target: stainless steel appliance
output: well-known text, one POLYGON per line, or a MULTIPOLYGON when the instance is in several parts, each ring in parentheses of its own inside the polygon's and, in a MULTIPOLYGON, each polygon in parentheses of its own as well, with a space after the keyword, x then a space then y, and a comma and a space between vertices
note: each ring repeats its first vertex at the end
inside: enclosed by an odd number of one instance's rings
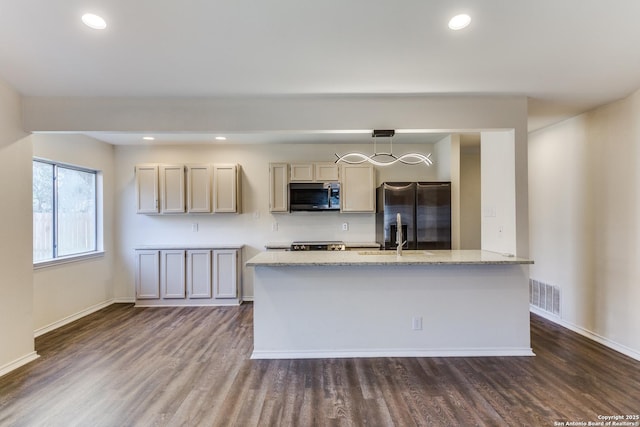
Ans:
POLYGON ((296 241, 291 244, 290 250, 293 251, 345 251, 345 246, 344 242, 338 241, 296 241))
POLYGON ((327 183, 293 183, 289 184, 289 203, 290 211, 334 211, 340 209, 340 184, 337 182, 329 182, 327 183))
POLYGON ((376 239, 383 249, 397 249, 397 213, 401 215, 402 236, 405 240, 404 249, 451 249, 451 182, 385 182, 377 190, 376 239))

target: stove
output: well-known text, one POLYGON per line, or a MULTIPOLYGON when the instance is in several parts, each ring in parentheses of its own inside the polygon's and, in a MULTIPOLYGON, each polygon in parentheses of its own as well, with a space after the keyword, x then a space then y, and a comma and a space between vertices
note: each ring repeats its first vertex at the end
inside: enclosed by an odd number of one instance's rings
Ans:
POLYGON ((345 246, 344 242, 340 241, 296 241, 291 244, 290 249, 292 251, 345 251, 345 246))

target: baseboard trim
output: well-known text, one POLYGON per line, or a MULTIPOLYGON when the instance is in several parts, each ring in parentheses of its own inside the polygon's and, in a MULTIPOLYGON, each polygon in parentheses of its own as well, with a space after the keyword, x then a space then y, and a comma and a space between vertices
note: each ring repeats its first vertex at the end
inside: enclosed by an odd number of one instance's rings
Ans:
POLYGON ((209 303, 191 304, 193 303, 185 304, 169 304, 171 303, 163 304, 152 304, 141 302, 136 303, 135 306, 137 308, 157 308, 178 307, 182 308, 187 307, 236 307, 241 305, 242 301, 238 302, 228 303, 222 303, 218 302, 214 303, 209 303))
POLYGON ((13 361, 1 367, 0 368, 0 377, 1 377, 16 369, 29 363, 39 358, 39 356, 36 351, 32 352, 13 361))
POLYGON ((467 349, 435 349, 431 350, 421 349, 408 349, 388 350, 384 349, 374 350, 357 350, 335 351, 330 350, 306 351, 266 351, 254 350, 250 359, 306 359, 329 358, 359 358, 402 357, 492 357, 515 356, 535 356, 531 348, 469 348, 467 349))
POLYGON ((541 310, 534 306, 530 306, 530 311, 535 314, 548 320, 556 324, 579 334, 587 338, 597 342, 611 349, 634 359, 640 361, 640 352, 625 346, 584 328, 567 321, 554 314, 541 310))
POLYGON ((135 298, 133 297, 126 297, 124 298, 115 298, 113 299, 113 303, 135 303, 135 298))
POLYGON ((97 311, 109 306, 115 302, 114 298, 92 306, 72 315, 66 317, 43 327, 39 328, 34 331, 34 339, 46 333, 54 330, 90 314, 97 311))
POLYGON ((254 302, 254 297, 252 296, 243 296, 243 301, 248 302, 254 302))

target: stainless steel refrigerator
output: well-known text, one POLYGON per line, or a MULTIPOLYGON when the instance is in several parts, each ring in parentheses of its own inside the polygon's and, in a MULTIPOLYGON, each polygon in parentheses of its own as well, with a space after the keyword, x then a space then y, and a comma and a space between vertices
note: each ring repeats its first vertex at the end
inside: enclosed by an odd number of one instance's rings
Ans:
POLYGON ((396 249, 397 214, 401 213, 401 218, 403 237, 406 241, 403 249, 451 249, 451 182, 385 182, 377 189, 376 240, 380 245, 382 249, 396 249))

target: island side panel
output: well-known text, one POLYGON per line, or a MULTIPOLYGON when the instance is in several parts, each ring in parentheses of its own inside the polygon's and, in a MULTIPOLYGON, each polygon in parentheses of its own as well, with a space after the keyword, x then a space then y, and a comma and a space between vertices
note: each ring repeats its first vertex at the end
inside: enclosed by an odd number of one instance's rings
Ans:
POLYGON ((526 265, 470 265, 460 266, 293 266, 271 267, 257 266, 255 271, 254 330, 254 358, 280 358, 422 356, 516 356, 533 355, 530 345, 528 274, 526 265), (422 318, 422 330, 413 330, 414 318, 422 318))

